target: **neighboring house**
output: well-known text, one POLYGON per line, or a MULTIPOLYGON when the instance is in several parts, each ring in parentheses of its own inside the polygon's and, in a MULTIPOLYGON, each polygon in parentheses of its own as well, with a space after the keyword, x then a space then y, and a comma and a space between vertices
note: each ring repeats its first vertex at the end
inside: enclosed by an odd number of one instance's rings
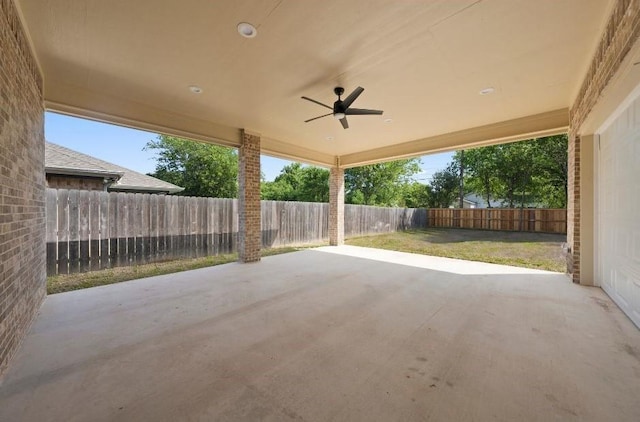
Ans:
POLYGON ((478 204, 475 202, 466 198, 464 198, 463 201, 463 208, 478 208, 478 204))
POLYGON ((47 187, 61 189, 96 190, 114 192, 149 193, 160 194, 173 194, 185 189, 161 180, 93 157, 46 141, 45 146, 45 170, 47 187))
MULTIPOLYGON (((464 200, 464 208, 502 208, 506 207, 507 201, 503 199, 497 198, 491 198, 491 207, 489 207, 485 199, 481 196, 474 193, 470 193, 465 195, 464 200)), ((536 203, 525 203, 525 208, 544 208, 542 204, 536 203)), ((456 199, 449 208, 458 208, 460 200, 456 199)), ((514 207, 519 209, 520 205, 519 203, 514 207)))
MULTIPOLYGON (((467 209, 472 208, 483 208, 478 206, 477 202, 467 198, 467 196, 466 195, 464 199, 463 197, 463 208, 467 209)), ((451 208, 459 208, 459 199, 457 199, 448 207, 451 208)))
MULTIPOLYGON (((464 200, 464 208, 503 208, 507 207, 508 201, 504 199, 498 198, 491 198, 491 207, 489 207, 485 199, 481 196, 474 193, 470 193, 465 195, 464 200)), ((543 204, 530 202, 526 202, 524 205, 524 208, 544 208, 543 204)), ((459 203, 457 199, 450 208, 457 208, 459 203)), ((515 204, 515 208, 520 208, 520 203, 515 204)))
MULTIPOLYGON (((472 193, 465 195, 465 208, 488 208, 487 202, 480 196, 473 193, 472 193), (467 201, 469 204, 469 206, 466 205, 467 201)), ((492 206, 495 206, 493 202, 492 200, 492 206)))

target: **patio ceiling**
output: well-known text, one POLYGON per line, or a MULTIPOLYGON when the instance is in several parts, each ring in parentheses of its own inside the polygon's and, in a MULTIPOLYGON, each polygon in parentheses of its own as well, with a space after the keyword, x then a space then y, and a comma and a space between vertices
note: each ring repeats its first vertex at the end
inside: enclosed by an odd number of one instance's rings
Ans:
POLYGON ((611 8, 611 1, 595 0, 477 1, 473 0, 389 1, 355 0, 348 1, 244 0, 229 2, 204 1, 136 0, 88 1, 80 0, 17 0, 45 79, 45 103, 49 110, 232 146, 239 146, 241 128, 261 135, 263 153, 329 166, 339 157, 346 166, 564 131, 568 124, 568 108, 574 100, 611 8), (350 128, 346 131, 331 117, 304 123, 328 110, 299 98, 304 95, 331 105, 334 100, 333 86, 344 86, 347 93, 359 86, 366 88, 354 107, 384 109, 384 116, 349 116, 350 128), (259 34, 253 39, 242 38, 235 29, 239 22, 249 22, 256 26, 259 34), (496 92, 480 96, 479 91, 491 86, 496 92), (188 90, 193 84, 204 90, 198 95, 188 90))

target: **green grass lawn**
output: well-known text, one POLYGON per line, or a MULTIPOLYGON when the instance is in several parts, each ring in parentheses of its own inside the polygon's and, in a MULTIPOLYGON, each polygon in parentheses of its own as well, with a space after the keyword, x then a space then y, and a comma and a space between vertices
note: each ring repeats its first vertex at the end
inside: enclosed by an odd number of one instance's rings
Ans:
MULTIPOLYGON (((484 262, 561 272, 565 271, 566 265, 561 246, 565 239, 565 235, 456 229, 426 229, 375 235, 348 239, 346 243, 351 245, 484 262)), ((84 273, 47 277, 47 293, 51 294, 104 285, 142 278, 190 270, 229 263, 237 260, 237 254, 229 254, 193 259, 185 259, 141 265, 121 267, 84 273)), ((298 247, 284 247, 262 250, 262 256, 275 255, 305 249, 298 247)))
MULTIPOLYGON (((51 276, 47 278, 47 293, 52 294, 127 281, 142 278, 191 270, 229 263, 237 261, 237 253, 198 258, 175 260, 141 265, 129 266, 75 274, 51 276)), ((262 249, 262 257, 292 252, 303 249, 299 247, 281 247, 283 248, 262 249)))
POLYGON ((459 229, 435 229, 430 229, 391 233, 347 239, 346 243, 350 245, 445 257, 554 271, 565 272, 566 266, 565 258, 561 248, 562 243, 566 241, 566 235, 531 233, 490 231, 459 229))

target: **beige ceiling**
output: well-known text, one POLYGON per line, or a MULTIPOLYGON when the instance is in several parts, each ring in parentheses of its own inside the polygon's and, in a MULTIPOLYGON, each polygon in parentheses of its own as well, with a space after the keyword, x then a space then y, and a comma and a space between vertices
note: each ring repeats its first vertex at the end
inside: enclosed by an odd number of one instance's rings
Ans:
POLYGON ((426 1, 364 0, 225 0, 17 0, 45 78, 45 98, 48 109, 131 126, 235 146, 239 144, 239 128, 262 134, 265 153, 322 164, 331 164, 337 155, 348 165, 515 138, 530 134, 554 133, 567 128, 567 109, 574 99, 611 7, 611 0, 430 0, 426 1), (331 117, 304 124, 304 120, 330 111, 299 98, 304 95, 332 105, 334 85, 344 86, 347 93, 359 86, 366 88, 353 107, 384 109, 384 116, 349 116, 350 129, 346 130, 331 117), (235 26, 244 20, 258 27, 258 36, 252 39, 240 38, 235 26), (205 91, 198 95, 189 92, 189 85, 199 85, 205 91), (492 95, 478 95, 486 87, 496 88, 492 95))

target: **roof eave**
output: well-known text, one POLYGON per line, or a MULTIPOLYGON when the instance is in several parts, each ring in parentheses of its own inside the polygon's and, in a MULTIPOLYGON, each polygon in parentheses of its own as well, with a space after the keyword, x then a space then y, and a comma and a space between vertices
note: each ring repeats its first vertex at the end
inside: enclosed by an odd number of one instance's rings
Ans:
POLYGON ((113 190, 124 191, 137 191, 160 192, 165 192, 171 194, 180 192, 184 190, 184 188, 175 186, 176 187, 168 187, 164 188, 160 187, 138 186, 134 185, 121 185, 115 184, 117 185, 111 185, 109 188, 113 190))
POLYGON ((113 179, 118 180, 124 175, 124 172, 105 171, 97 170, 83 169, 79 169, 60 167, 45 166, 45 174, 51 174, 73 176, 96 177, 113 179))

